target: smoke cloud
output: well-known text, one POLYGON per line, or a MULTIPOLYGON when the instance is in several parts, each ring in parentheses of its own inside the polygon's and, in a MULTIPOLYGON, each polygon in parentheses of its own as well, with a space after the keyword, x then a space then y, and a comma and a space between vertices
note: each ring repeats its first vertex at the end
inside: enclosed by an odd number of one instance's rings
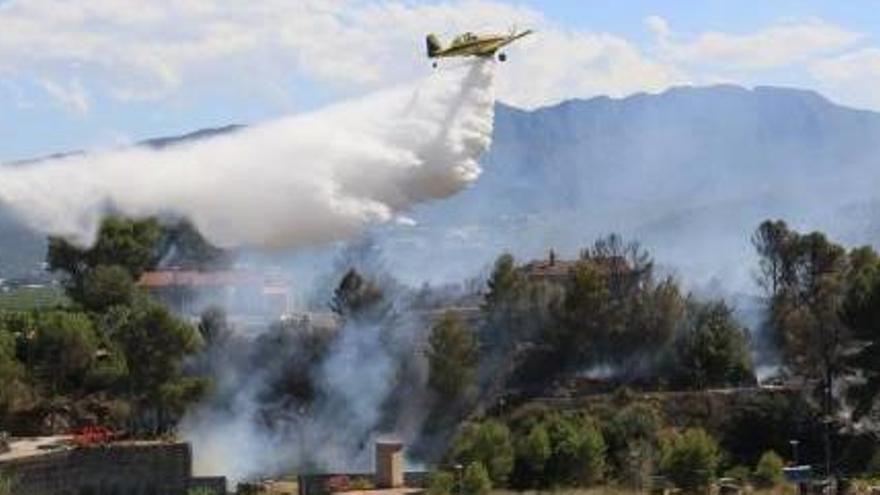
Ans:
POLYGON ((437 72, 413 84, 370 95, 313 112, 272 121, 227 134, 157 150, 141 147, 104 151, 0 168, 0 200, 17 213, 31 228, 82 244, 92 243, 102 217, 110 211, 134 217, 170 213, 188 217, 211 242, 222 247, 241 246, 295 248, 348 238, 370 224, 390 221, 413 204, 449 196, 479 177, 478 157, 490 145, 494 114, 494 61, 479 61, 437 72))
MULTIPOLYGON (((369 472, 373 445, 377 439, 388 437, 411 443, 418 439, 433 399, 427 387, 427 364, 423 355, 429 324, 412 305, 412 295, 406 288, 380 276, 372 279, 379 283, 383 297, 380 310, 367 317, 345 320, 338 326, 322 326, 317 320, 295 319, 275 324, 256 336, 231 327, 228 336, 212 343, 195 365, 214 378, 215 388, 210 397, 183 418, 178 431, 193 447, 195 473, 204 475, 221 474, 235 482, 267 476, 308 472, 369 472)), ((371 273, 365 260, 352 263, 362 273, 371 273)))

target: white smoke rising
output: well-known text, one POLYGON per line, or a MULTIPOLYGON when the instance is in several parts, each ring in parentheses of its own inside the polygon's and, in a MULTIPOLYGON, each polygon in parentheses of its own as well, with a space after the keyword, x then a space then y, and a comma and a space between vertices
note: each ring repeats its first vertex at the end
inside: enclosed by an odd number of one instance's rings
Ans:
POLYGON ((86 245, 92 242, 103 215, 112 210, 135 218, 170 212, 190 218, 207 239, 219 246, 301 247, 347 238, 369 224, 391 220, 400 212, 417 203, 452 195, 477 178, 481 170, 476 159, 490 145, 494 113, 494 61, 480 61, 461 67, 439 71, 412 85, 381 92, 312 112, 254 126, 244 130, 159 150, 137 147, 41 161, 26 165, 0 167, 0 198, 32 228, 86 245))
POLYGON ((349 321, 331 333, 304 325, 275 326, 259 336, 236 335, 226 342, 211 347, 205 357, 216 385, 213 395, 185 416, 179 426, 179 434, 193 446, 194 473, 201 475, 224 475, 234 482, 267 476, 308 472, 369 472, 374 441, 388 436, 410 443, 418 437, 427 412, 427 372, 421 351, 428 327, 427 322, 418 317, 402 298, 395 296, 392 291, 386 295, 394 301, 388 312, 366 321, 349 321), (296 373, 307 373, 314 385, 314 397, 307 399, 297 396, 284 386, 296 373), (329 345, 317 362, 310 353, 308 340, 323 333, 329 345))

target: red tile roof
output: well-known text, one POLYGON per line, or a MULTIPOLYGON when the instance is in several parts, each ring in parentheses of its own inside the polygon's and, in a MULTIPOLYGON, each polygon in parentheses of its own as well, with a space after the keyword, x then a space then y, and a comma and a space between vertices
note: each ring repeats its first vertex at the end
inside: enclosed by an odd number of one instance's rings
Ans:
POLYGON ((266 281, 265 277, 252 272, 231 270, 227 271, 201 272, 193 271, 164 270, 143 273, 137 285, 149 288, 156 288, 177 286, 194 287, 220 287, 250 285, 263 285, 266 281))

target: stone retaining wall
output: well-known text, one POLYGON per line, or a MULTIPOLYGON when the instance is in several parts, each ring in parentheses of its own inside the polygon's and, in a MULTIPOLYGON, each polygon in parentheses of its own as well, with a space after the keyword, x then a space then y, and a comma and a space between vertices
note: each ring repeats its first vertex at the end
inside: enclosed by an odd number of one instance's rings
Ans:
POLYGON ((133 443, 79 448, 8 460, 0 462, 0 470, 12 477, 14 484, 13 494, 28 495, 185 495, 190 482, 191 467, 192 463, 190 446, 185 443, 133 443))

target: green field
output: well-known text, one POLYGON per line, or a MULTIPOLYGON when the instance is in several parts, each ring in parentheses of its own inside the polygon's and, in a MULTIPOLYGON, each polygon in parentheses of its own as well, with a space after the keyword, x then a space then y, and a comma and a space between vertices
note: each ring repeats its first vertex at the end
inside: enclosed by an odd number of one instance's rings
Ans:
POLYGON ((27 310, 56 307, 65 305, 70 302, 65 295, 62 288, 55 286, 25 286, 0 290, 0 310, 27 310))

